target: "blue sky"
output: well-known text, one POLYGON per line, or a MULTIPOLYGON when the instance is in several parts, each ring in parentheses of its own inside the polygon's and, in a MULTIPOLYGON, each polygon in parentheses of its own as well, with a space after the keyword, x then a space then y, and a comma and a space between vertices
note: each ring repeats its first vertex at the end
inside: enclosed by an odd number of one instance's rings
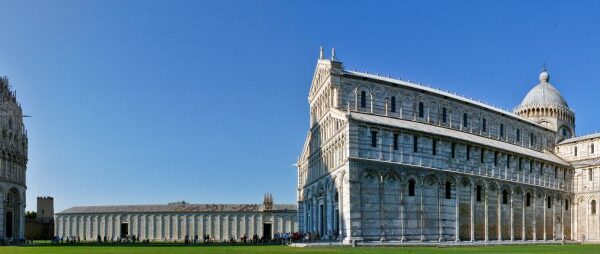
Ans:
POLYGON ((588 133, 600 128, 596 103, 600 90, 597 76, 600 69, 600 7, 598 2, 496 1, 265 1, 5 1, 0 10, 0 73, 9 77, 26 114, 34 116, 25 120, 29 134, 30 148, 27 181, 27 210, 34 210, 36 195, 54 195, 56 210, 81 205, 162 203, 179 200, 197 203, 261 203, 263 192, 272 192, 276 202, 295 203, 296 172, 293 166, 300 152, 308 126, 307 94, 320 47, 334 48, 346 68, 379 73, 425 83, 507 108, 514 108, 536 81, 543 63, 548 65, 552 83, 560 90, 577 114, 577 133, 588 133))

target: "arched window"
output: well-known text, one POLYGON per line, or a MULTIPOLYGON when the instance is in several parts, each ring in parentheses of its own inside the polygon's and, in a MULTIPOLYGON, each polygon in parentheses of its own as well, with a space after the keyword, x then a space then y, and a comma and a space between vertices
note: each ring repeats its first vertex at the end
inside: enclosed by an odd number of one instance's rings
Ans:
POLYGON ((578 156, 578 150, 576 146, 574 146, 574 151, 573 149, 574 153, 574 156, 578 156))
POLYGON ((593 200, 591 202, 591 214, 595 215, 596 213, 596 202, 597 201, 593 200))
POLYGON ((485 161, 485 149, 483 148, 481 148, 480 153, 480 163, 484 163, 485 161))
POLYGON ((518 171, 522 171, 523 163, 523 158, 519 158, 518 163, 518 171))
POLYGON ((565 201, 565 210, 568 211, 569 209, 569 201, 567 198, 565 201))
POLYGON ((508 194, 506 190, 503 190, 502 193, 502 202, 503 204, 507 204, 508 202, 508 194))
POLYGON ((377 147, 377 133, 379 132, 375 131, 371 131, 371 147, 377 147))
POLYGON ((466 147, 466 160, 469 161, 471 156, 470 157, 471 147, 472 146, 468 145, 466 147))
POLYGON ((463 127, 466 127, 464 128, 468 127, 468 115, 467 113, 463 113, 463 127))
POLYGON ((588 179, 589 181, 593 181, 593 172, 591 168, 589 171, 588 169, 588 179))
POLYGON ((530 145, 533 146, 535 141, 535 137, 533 133, 531 133, 530 136, 530 145))
POLYGON ((535 161, 531 160, 529 162, 529 172, 532 173, 533 171, 534 166, 534 162, 535 161))
POLYGON ((413 152, 416 152, 414 153, 418 152, 418 148, 419 144, 418 145, 419 137, 415 135, 414 137, 413 135, 413 152))
POLYGON ((550 208, 548 209, 552 208, 552 198, 553 197, 549 196, 547 198, 547 208, 550 208))
POLYGON ((360 97, 361 108, 366 108, 366 93, 365 91, 361 91, 361 99, 360 97))
POLYGON ((499 136, 502 137, 504 137, 504 125, 502 124, 500 124, 499 132, 499 136))
POLYGON ((517 129, 516 132, 516 141, 519 142, 521 141, 521 136, 520 129, 517 129))
POLYGON ((395 96, 392 96, 391 99, 391 106, 390 104, 391 108, 390 111, 392 112, 396 112, 396 100, 395 96))
POLYGON ((532 194, 528 193, 526 195, 526 206, 529 207, 531 206, 531 195, 532 194))
POLYGON ((590 153, 593 154, 594 154, 595 150, 594 152, 594 144, 591 144, 590 147, 590 153))
POLYGON ((446 182, 445 187, 445 198, 447 199, 451 199, 451 184, 450 182, 446 182))
POLYGON ((498 164, 498 162, 499 152, 494 152, 494 166, 497 166, 498 164))
POLYGON ((419 102, 418 109, 418 116, 421 118, 425 117, 424 116, 424 106, 423 102, 419 102))
POLYGON ((339 194, 336 190, 334 198, 335 197, 334 201, 336 205, 337 204, 339 203, 339 194))
POLYGON ((442 110, 442 122, 445 123, 447 122, 447 108, 444 107, 442 110))
POLYGON ((487 132, 487 120, 484 118, 483 117, 482 124, 482 130, 483 132, 487 132))
POLYGON ((409 196, 415 196, 415 180, 411 179, 410 178, 408 186, 409 190, 409 196))
POLYGON ((477 185, 476 188, 476 201, 478 202, 482 201, 481 200, 482 189, 480 185, 477 185))

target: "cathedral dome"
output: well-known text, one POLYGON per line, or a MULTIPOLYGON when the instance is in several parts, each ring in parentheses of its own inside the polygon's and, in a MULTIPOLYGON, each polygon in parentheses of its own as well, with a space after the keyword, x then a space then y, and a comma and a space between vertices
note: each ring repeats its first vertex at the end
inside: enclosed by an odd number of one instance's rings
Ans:
POLYGON ((545 70, 539 75, 540 83, 530 90, 523 100, 519 107, 547 107, 547 106, 563 108, 568 108, 568 105, 566 101, 559 91, 550 84, 548 83, 549 79, 549 75, 545 70))

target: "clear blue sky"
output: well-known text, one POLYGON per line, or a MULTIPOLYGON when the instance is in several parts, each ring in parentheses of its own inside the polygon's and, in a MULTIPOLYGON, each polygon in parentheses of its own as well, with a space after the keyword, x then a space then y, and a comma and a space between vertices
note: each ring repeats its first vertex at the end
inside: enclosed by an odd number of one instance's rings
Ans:
POLYGON ((34 210, 37 194, 54 196, 57 210, 80 205, 163 203, 180 200, 197 203, 232 203, 261 202, 263 192, 272 192, 276 202, 295 203, 296 172, 293 166, 300 152, 308 126, 307 94, 320 47, 335 47, 339 58, 348 69, 366 70, 426 83, 508 108, 516 106, 537 80, 542 64, 547 63, 553 84, 561 91, 577 114, 577 133, 585 133, 600 129, 600 120, 597 116, 600 62, 600 7, 597 1, 569 3, 526 1, 422 1, 402 2, 369 1, 334 3, 330 1, 161 1, 5 1, 0 9, 0 73, 9 77, 26 114, 33 115, 25 121, 29 132, 28 209, 34 210))

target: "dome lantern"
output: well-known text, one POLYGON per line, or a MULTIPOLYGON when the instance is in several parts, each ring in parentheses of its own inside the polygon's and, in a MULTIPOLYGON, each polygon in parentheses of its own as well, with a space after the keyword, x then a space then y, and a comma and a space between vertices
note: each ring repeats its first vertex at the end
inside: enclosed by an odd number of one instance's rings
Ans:
POLYGON ((544 84, 549 82, 549 75, 545 67, 541 73, 540 72, 539 79, 541 84, 544 84))

